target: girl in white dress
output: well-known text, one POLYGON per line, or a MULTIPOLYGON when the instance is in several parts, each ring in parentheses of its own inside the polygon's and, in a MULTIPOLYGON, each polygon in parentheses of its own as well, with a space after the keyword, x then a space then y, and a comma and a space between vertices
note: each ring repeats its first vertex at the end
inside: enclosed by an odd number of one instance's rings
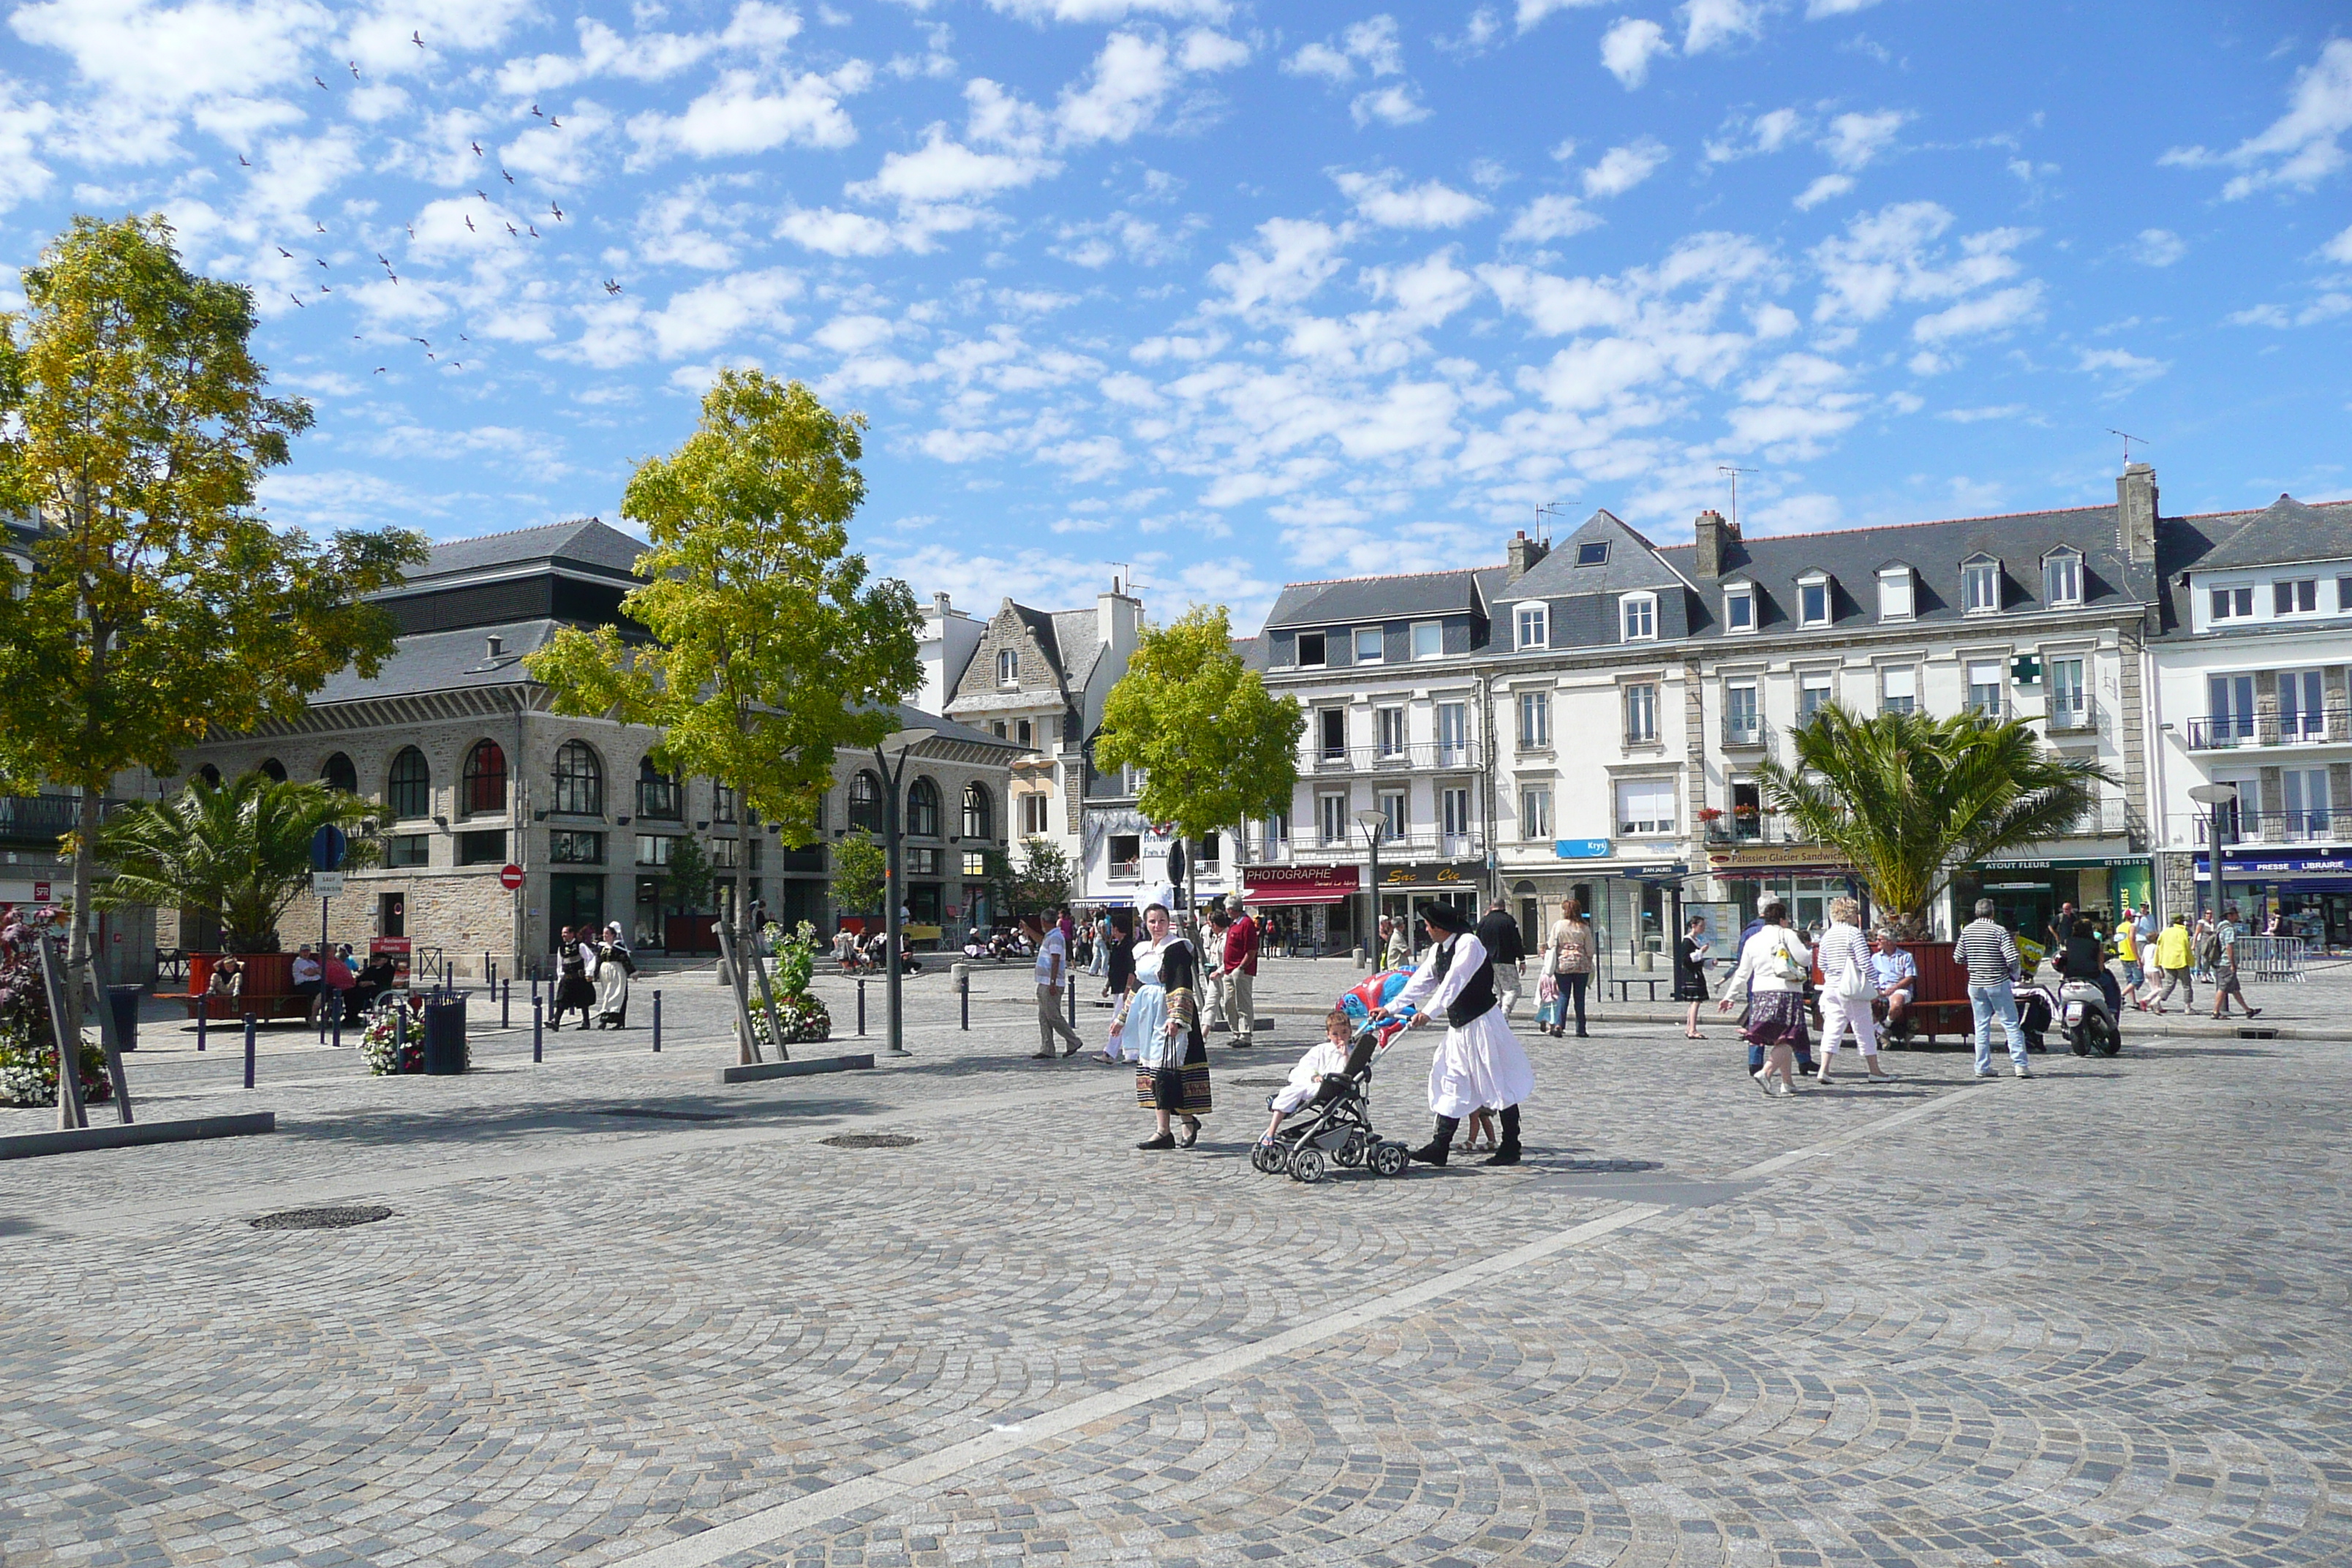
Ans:
POLYGON ((1138 1103, 1155 1111, 1157 1131, 1138 1147, 1146 1151, 1193 1146, 1201 1129, 1199 1117, 1211 1110, 1209 1073, 1197 1003, 1198 963, 1189 941, 1171 932, 1169 911, 1157 902, 1144 911, 1148 940, 1135 947, 1134 986, 1121 1036, 1136 1054, 1138 1103), (1171 1119, 1181 1119, 1183 1130, 1180 1138, 1171 1128, 1171 1119))
POLYGON ((1432 1061, 1427 1091, 1437 1125, 1431 1142, 1411 1152, 1413 1160, 1443 1167, 1461 1119, 1486 1107, 1501 1107, 1502 1144, 1485 1164, 1517 1165, 1521 1158, 1519 1105, 1532 1095, 1532 1070, 1523 1049, 1496 1003, 1491 962, 1465 915, 1446 903, 1432 903, 1422 915, 1431 945, 1413 978, 1381 1011, 1391 1017, 1417 1007, 1412 1022, 1416 1027, 1432 1016, 1443 1016, 1449 1027, 1432 1061))

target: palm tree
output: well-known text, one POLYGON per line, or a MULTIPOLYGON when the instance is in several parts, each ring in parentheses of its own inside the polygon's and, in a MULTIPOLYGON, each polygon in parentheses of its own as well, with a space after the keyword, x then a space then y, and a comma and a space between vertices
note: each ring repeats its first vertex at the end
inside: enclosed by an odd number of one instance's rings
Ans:
POLYGON ((1791 732, 1793 764, 1767 762, 1757 772, 1766 800, 1803 836, 1839 850, 1861 876, 1879 907, 1916 935, 1926 931, 1927 909, 1958 867, 2008 849, 2070 834, 2097 800, 2097 785, 2116 781, 2095 763, 2064 759, 2043 750, 2027 724, 1969 713, 1937 721, 1918 713, 1885 713, 1866 721, 1832 703, 1791 732))
POLYGON ((310 885, 311 838, 320 826, 331 824, 354 833, 345 864, 353 868, 374 863, 380 847, 356 835, 381 809, 367 800, 316 784, 273 781, 257 773, 215 786, 196 777, 174 798, 122 808, 99 835, 98 858, 113 870, 112 879, 91 901, 101 909, 145 906, 180 909, 218 921, 226 951, 246 953, 278 952, 278 918, 310 885))

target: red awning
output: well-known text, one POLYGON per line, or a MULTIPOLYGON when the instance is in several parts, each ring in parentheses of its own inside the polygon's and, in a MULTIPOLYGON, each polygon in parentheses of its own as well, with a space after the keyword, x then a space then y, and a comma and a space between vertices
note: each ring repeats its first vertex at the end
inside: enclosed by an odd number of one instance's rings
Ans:
POLYGON ((1348 889, 1247 889, 1243 894, 1244 905, 1253 908, 1339 904, 1354 895, 1348 889))

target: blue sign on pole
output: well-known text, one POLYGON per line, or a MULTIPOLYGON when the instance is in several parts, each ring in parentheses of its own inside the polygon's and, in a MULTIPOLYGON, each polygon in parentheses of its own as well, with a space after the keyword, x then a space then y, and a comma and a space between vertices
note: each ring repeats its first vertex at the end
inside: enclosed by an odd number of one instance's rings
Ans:
POLYGON ((1606 858, 1611 853, 1611 841, 1607 838, 1585 838, 1581 839, 1557 839, 1555 846, 1557 858, 1566 859, 1589 858, 1606 858))
POLYGON ((310 855, 313 869, 320 871, 333 871, 341 868, 347 850, 347 836, 341 828, 331 824, 320 826, 314 834, 310 847, 310 855))

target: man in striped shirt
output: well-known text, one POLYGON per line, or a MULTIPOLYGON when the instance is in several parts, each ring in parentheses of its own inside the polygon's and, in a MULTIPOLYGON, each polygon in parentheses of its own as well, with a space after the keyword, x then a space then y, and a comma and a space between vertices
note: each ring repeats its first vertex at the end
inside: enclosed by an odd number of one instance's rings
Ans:
POLYGON ((1955 957, 1968 971, 1968 990, 1974 1023, 1975 1078, 1987 1080, 1997 1076, 1991 1065, 1991 1024, 1998 1017, 2004 1030, 2015 1077, 2031 1079, 2026 1042, 2020 1022, 2013 986, 2021 964, 2014 936, 1993 919, 1995 905, 1991 900, 1979 900, 1974 908, 1975 919, 1963 927, 1955 944, 1955 957))

